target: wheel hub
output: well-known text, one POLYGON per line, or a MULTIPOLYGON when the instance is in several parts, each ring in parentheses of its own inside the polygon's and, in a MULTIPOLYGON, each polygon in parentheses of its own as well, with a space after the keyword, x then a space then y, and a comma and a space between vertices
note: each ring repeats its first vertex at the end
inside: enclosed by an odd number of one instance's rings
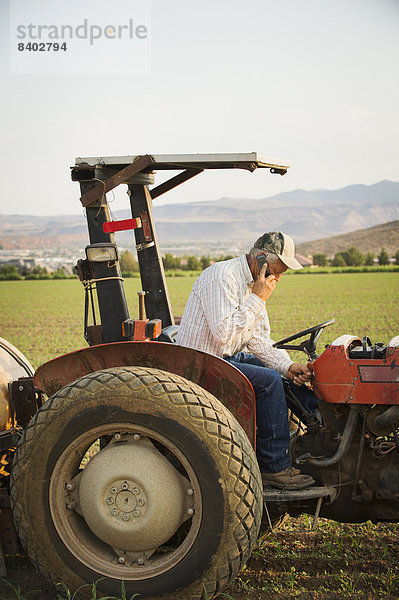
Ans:
POLYGON ((173 535, 183 522, 194 513, 194 504, 190 482, 178 472, 172 464, 159 452, 148 438, 131 435, 121 435, 117 441, 113 440, 102 450, 91 459, 81 474, 75 478, 77 506, 76 510, 81 513, 89 527, 96 536, 114 548, 119 556, 125 553, 131 556, 149 557, 157 547, 163 544, 173 535))
POLYGON ((135 481, 130 480, 128 481, 117 480, 112 483, 111 488, 107 488, 104 494, 104 502, 110 513, 113 517, 127 522, 131 518, 138 518, 145 515, 146 507, 146 497, 144 493, 140 488, 135 481))

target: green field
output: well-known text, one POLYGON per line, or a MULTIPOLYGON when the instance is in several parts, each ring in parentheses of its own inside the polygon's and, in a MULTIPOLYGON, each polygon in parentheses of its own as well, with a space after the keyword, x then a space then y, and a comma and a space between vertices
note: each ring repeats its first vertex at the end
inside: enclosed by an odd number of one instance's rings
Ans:
MULTIPOLYGON (((298 519, 288 519, 282 530, 260 539, 245 567, 223 596, 235 600, 286 600, 290 599, 313 600, 377 600, 396 600, 399 596, 399 524, 339 524, 322 518, 316 534, 288 533, 309 526, 309 517, 304 515, 298 519)), ((343 333, 367 335, 374 341, 386 342, 399 331, 399 273, 355 273, 351 274, 283 276, 268 304, 274 339, 278 339, 299 330, 335 317, 336 323, 324 331, 319 348, 343 333)), ((35 366, 60 354, 85 346, 83 335, 83 289, 78 280, 0 281, 0 335, 18 347, 35 366)), ((14 594, 5 581, 0 581, 0 598, 42 600, 54 600, 53 592, 44 593, 45 580, 30 568, 27 556, 8 557, 9 582, 20 587, 23 595, 14 594)), ((195 277, 170 277, 168 282, 175 315, 181 315, 195 277)), ((127 279, 125 285, 131 316, 137 316, 137 295, 140 279, 127 279)))
MULTIPOLYGON (((354 273, 348 274, 295 275, 283 277, 267 304, 272 327, 273 338, 277 340, 292 333, 335 317, 336 323, 324 332, 320 348, 344 332, 361 336, 368 334, 372 341, 387 342, 392 336, 399 333, 399 273, 354 273)), ((0 336, 8 340, 22 351, 35 367, 56 356, 86 346, 83 336, 83 314, 84 294, 82 285, 76 280, 40 280, 36 281, 0 281, 0 336)), ((168 277, 168 284, 175 316, 181 314, 196 277, 168 277)), ((131 316, 137 316, 137 292, 140 288, 140 279, 132 278, 125 281, 126 293, 131 316)))

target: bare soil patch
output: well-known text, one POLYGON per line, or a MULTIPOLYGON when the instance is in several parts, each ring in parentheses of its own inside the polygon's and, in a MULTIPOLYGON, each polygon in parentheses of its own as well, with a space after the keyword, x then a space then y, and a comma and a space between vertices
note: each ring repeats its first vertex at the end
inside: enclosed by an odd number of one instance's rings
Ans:
MULTIPOLYGON (((279 531, 264 535, 259 541, 246 566, 233 583, 220 597, 236 600, 290 600, 296 598, 303 600, 374 600, 382 598, 386 600, 398 600, 399 593, 399 524, 339 524, 321 518, 316 533, 294 532, 308 526, 308 518, 304 516, 298 519, 288 519, 279 531)), ((20 600, 58 600, 68 598, 66 593, 61 587, 55 591, 39 573, 35 571, 26 555, 6 556, 8 574, 7 581, 21 590, 20 600)), ((19 597, 4 581, 0 581, 0 600, 14 600, 19 597)))

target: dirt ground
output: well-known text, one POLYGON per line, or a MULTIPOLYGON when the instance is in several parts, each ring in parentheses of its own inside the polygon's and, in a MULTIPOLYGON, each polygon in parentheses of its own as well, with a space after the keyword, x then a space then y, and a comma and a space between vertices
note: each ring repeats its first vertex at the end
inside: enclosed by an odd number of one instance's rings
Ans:
MULTIPOLYGON (((294 598, 305 600, 340 600, 347 599, 376 600, 382 598, 386 600, 399 600, 399 525, 366 523, 359 525, 338 524, 321 518, 316 533, 303 533, 303 529, 309 526, 309 519, 305 516, 298 519, 288 519, 279 531, 260 538, 245 568, 219 598, 229 598, 233 600, 288 600, 294 598)), ((60 588, 56 591, 47 585, 46 581, 33 569, 26 555, 6 556, 8 578, 0 582, 0 600, 67 600, 68 594, 60 588), (6 580, 19 590, 19 594, 8 586, 6 580)))

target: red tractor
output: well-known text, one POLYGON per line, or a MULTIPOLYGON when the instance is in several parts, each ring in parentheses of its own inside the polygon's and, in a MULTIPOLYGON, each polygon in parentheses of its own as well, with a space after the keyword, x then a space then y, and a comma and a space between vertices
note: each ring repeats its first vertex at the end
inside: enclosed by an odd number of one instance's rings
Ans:
POLYGON ((292 411, 291 459, 316 480, 316 486, 296 492, 263 488, 254 450, 256 431, 254 393, 249 381, 233 366, 220 358, 174 344, 176 331, 152 216, 151 200, 206 169, 242 168, 251 171, 262 167, 283 175, 289 165, 250 154, 80 158, 72 169, 72 179, 79 182, 90 236, 85 259, 78 262, 76 271, 85 288, 85 337, 89 346, 42 364, 35 373, 25 358, 3 339, 0 346, 0 540, 4 554, 17 551, 17 535, 35 566, 52 582, 62 581, 72 589, 96 581, 102 593, 119 595, 122 580, 129 596, 137 592, 140 598, 197 599, 212 597, 232 581, 248 559, 262 524, 270 527, 280 515, 307 512, 345 522, 399 521, 399 337, 386 345, 370 343, 369 339, 343 335, 316 357, 316 342, 329 321, 277 342, 277 347, 303 350, 313 365, 313 389, 320 400, 318 416, 308 413, 287 387, 287 402, 292 411), (113 232, 133 228, 141 276, 140 314, 135 320, 129 315, 113 232), (111 221, 105 194, 122 182, 127 184, 133 218, 122 221, 111 221), (180 169, 180 173, 149 191, 154 171, 180 169))

